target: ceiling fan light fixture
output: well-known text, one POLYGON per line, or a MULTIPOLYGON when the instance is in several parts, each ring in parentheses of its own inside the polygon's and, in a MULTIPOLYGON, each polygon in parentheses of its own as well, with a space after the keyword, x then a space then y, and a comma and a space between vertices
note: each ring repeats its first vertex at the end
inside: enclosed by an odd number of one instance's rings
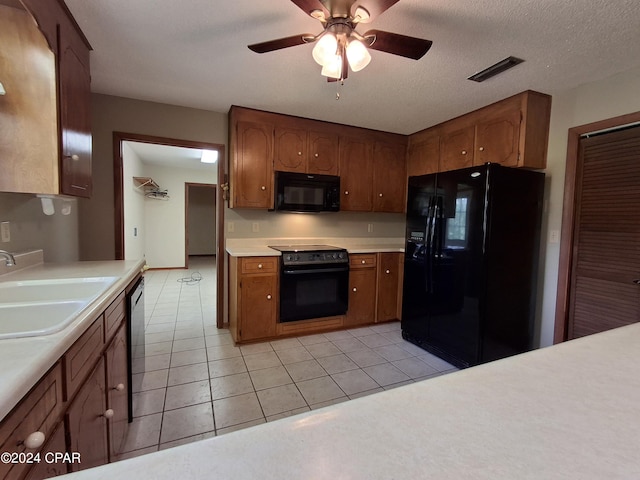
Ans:
POLYGON ((327 32, 317 42, 312 51, 312 55, 314 59, 318 64, 323 66, 336 55, 338 44, 337 39, 334 34, 327 32))
POLYGON ((342 56, 335 54, 330 58, 329 58, 323 66, 321 73, 324 76, 337 79, 342 79, 342 63, 343 65, 342 56))
POLYGON ((355 11, 354 16, 354 21, 357 23, 367 23, 370 19, 370 13, 364 7, 358 6, 355 11))
POLYGON ((347 59, 350 67, 353 72, 357 72, 365 68, 371 62, 371 56, 365 45, 359 40, 355 39, 351 39, 348 44, 346 50, 347 59))

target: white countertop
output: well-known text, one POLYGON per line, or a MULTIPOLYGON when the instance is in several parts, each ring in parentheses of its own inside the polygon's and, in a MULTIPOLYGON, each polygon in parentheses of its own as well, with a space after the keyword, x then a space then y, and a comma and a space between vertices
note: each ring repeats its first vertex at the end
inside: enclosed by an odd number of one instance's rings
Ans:
POLYGON ((144 260, 138 261, 105 261, 61 263, 47 263, 31 266, 25 269, 0 276, 0 282, 7 281, 36 280, 41 279, 110 276, 120 277, 102 295, 82 310, 69 326, 57 333, 42 336, 0 340, 0 415, 1 421, 20 400, 82 334, 90 324, 126 287, 143 266, 144 260))
POLYGON ((257 256, 280 256, 281 252, 269 248, 269 245, 329 245, 347 249, 348 252, 353 254, 364 253, 391 252, 404 252, 405 241, 401 238, 266 238, 262 239, 227 239, 226 244, 226 251, 232 256, 238 257, 257 256))
POLYGON ((640 348, 640 323, 629 326, 472 368, 269 423, 73 474, 77 479, 122 478, 151 479, 308 479, 491 479, 640 479, 640 348))

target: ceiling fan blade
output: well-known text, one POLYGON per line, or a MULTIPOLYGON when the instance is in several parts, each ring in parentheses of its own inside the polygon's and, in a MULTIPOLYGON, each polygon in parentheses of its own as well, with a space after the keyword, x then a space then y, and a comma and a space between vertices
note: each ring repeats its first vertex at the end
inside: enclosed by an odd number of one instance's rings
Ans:
POLYGON ((369 18, 360 20, 360 23, 369 23, 376 17, 383 13, 398 2, 400 0, 356 0, 352 7, 352 13, 355 13, 358 7, 364 8, 369 14, 369 18))
POLYGON ((282 38, 261 43, 250 45, 247 47, 251 50, 257 53, 264 53, 295 46, 310 43, 309 39, 313 39, 315 36, 311 34, 301 34, 293 36, 282 38))
POLYGON ((320 0, 290 0, 301 9, 308 15, 312 16, 311 12, 319 10, 324 14, 324 18, 328 18, 330 16, 328 11, 320 0))
POLYGON ((370 30, 365 33, 364 36, 370 49, 381 51, 417 60, 424 56, 432 45, 432 41, 403 35, 379 30, 370 30))

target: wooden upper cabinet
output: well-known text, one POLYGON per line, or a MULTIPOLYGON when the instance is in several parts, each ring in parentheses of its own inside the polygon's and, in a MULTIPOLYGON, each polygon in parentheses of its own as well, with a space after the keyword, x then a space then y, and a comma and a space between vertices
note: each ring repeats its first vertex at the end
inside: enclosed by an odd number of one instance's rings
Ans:
POLYGON ((10 94, 2 109, 8 122, 7 127, 0 118, 0 165, 4 174, 0 182, 0 191, 31 193, 56 194, 90 197, 92 192, 91 164, 90 93, 90 76, 89 53, 91 48, 63 2, 39 0, 24 0, 23 4, 28 10, 28 14, 21 9, 2 6, 0 13, 0 42, 3 46, 0 63, 13 66, 2 80, 10 94), (5 24, 9 10, 24 13, 28 18, 28 26, 13 21, 10 29, 5 24), (40 43, 34 42, 33 29, 43 38, 40 43), (47 56, 51 60, 47 66, 47 56), (30 64, 37 60, 37 65, 30 64))
POLYGON ((387 143, 379 141, 375 143, 374 152, 373 211, 380 212, 401 213, 405 210, 406 196, 406 149, 404 145, 387 143))
POLYGON ((408 175, 411 176, 470 167, 490 162, 512 167, 544 169, 546 165, 551 103, 551 96, 533 91, 527 91, 428 129, 416 133, 410 136, 407 160, 408 175), (434 159, 425 165, 423 158, 434 159), (440 160, 437 166, 436 156, 440 160), (438 169, 429 171, 430 167, 438 169))
POLYGON ((310 131, 308 139, 309 152, 307 173, 311 173, 329 175, 338 175, 339 138, 338 134, 329 133, 325 133, 310 131))
POLYGON ((234 150, 232 188, 233 207, 254 208, 271 208, 273 204, 272 190, 273 174, 273 125, 244 121, 238 121, 236 125, 236 144, 234 150))
POLYGON ((274 170, 305 173, 307 169, 307 132, 304 130, 288 128, 275 128, 275 134, 274 157, 274 170))
POLYGON ((452 123, 443 128, 443 132, 441 137, 439 170, 442 171, 454 170, 474 166, 473 160, 474 148, 475 129, 474 125, 459 127, 456 123, 452 123))
POLYGON ((439 172, 440 152, 440 135, 438 131, 430 131, 427 133, 420 132, 409 137, 407 152, 407 176, 418 176, 439 172))
POLYGON ((338 134, 333 134, 292 128, 276 127, 275 131, 274 160, 274 170, 304 173, 332 175, 338 175, 338 134))
POLYGON ((90 108, 90 78, 89 49, 69 19, 63 18, 59 28, 59 84, 61 135, 61 194, 85 197, 90 197, 92 192, 91 162, 92 146, 90 108))
POLYGON ((341 184, 341 210, 348 211, 372 211, 373 153, 373 143, 367 138, 341 137, 339 144, 339 164, 341 184))

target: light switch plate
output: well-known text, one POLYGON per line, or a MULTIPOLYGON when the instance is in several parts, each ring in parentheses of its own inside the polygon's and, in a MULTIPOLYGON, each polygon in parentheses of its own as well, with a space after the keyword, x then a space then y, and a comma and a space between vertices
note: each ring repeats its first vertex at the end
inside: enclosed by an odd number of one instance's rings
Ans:
POLYGON ((8 222, 1 222, 0 225, 0 232, 1 242, 5 243, 10 242, 10 223, 8 222))

